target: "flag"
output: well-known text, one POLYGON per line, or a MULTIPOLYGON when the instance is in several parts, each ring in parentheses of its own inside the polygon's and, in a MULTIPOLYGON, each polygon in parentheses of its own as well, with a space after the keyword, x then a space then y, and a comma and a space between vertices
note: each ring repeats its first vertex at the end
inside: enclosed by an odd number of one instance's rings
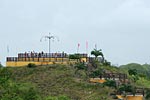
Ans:
POLYGON ((79 49, 80 45, 78 42, 78 47, 79 49))
POLYGON ((86 52, 88 55, 88 42, 86 40, 86 52))
POLYGON ((88 49, 88 42, 86 40, 86 49, 88 49))
POLYGON ((78 54, 79 50, 80 44, 78 42, 77 52, 78 54))

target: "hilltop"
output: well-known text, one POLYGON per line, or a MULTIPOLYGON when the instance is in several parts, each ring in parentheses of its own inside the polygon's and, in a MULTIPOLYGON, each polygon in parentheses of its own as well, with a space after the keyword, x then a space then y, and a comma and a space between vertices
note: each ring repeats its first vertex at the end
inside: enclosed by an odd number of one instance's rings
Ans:
MULTIPOLYGON (((15 86, 19 87, 16 89, 17 91, 13 90, 9 91, 6 92, 12 92, 12 94, 2 95, 0 97, 3 97, 8 95, 8 98, 11 98, 14 92, 16 96, 21 98, 24 90, 27 92, 32 91, 29 89, 33 89, 34 90, 32 95, 34 94, 38 95, 39 99, 40 100, 56 100, 54 99, 45 99, 47 98, 64 97, 69 98, 67 99, 61 99, 64 100, 98 100, 106 98, 106 100, 108 99, 111 100, 111 96, 110 98, 109 95, 110 91, 113 91, 113 89, 106 87, 102 87, 104 86, 100 84, 90 83, 89 80, 84 72, 85 71, 80 71, 76 72, 79 74, 75 74, 75 70, 76 71, 73 66, 63 65, 49 65, 47 66, 39 66, 35 68, 20 67, 12 68, 3 68, 3 71, 1 68, 1 73, 3 72, 9 76, 9 84, 7 85, 12 85, 12 84, 16 85, 13 87, 17 87, 15 86), (19 94, 17 93, 20 92, 19 94)), ((9 87, 12 88, 12 86, 9 87)), ((1 75, 2 76, 5 74, 1 75)))
MULTIPOLYGON (((76 65, 65 65, 53 64, 55 65, 36 66, 29 68, 31 67, 12 67, 0 68, 0 77, 1 75, 0 82, 1 93, 0 96, 1 100, 119 100, 113 95, 115 90, 116 92, 118 88, 122 89, 122 86, 117 88, 113 86, 114 85, 108 82, 105 86, 105 84, 97 83, 93 83, 89 82, 90 76, 89 77, 90 71, 88 70, 83 68, 79 68, 83 70, 79 70, 74 66, 76 65)), ((136 82, 132 82, 133 77, 128 74, 128 69, 131 69, 124 66, 121 66, 120 68, 113 66, 101 65, 101 64, 97 66, 104 71, 111 73, 123 73, 128 75, 128 80, 131 80, 131 84, 138 87, 149 88, 150 81, 148 79, 146 75, 145 77, 138 75, 138 77, 139 78, 136 82)), ((98 71, 96 68, 95 72, 98 71)))

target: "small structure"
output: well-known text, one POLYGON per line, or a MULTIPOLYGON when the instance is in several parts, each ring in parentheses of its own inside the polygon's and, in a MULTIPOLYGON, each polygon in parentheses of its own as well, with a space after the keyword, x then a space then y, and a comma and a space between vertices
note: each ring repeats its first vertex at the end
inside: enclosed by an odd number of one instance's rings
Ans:
POLYGON ((6 60, 6 66, 12 67, 25 66, 29 64, 30 63, 32 63, 37 65, 41 65, 56 64, 66 64, 75 63, 80 61, 81 62, 87 62, 88 60, 88 55, 83 53, 84 54, 79 54, 80 56, 80 60, 74 59, 69 59, 69 54, 65 53, 42 53, 44 52, 39 53, 35 53, 31 52, 32 53, 28 53, 24 52, 26 53, 20 53, 19 52, 18 57, 7 57, 6 60))
POLYGON ((136 96, 132 95, 127 95, 126 97, 119 95, 115 95, 117 96, 119 100, 143 100, 143 95, 134 95, 136 96))
POLYGON ((120 82, 125 83, 127 78, 127 75, 122 73, 104 73, 100 75, 100 78, 108 79, 118 81, 122 81, 120 82))
POLYGON ((95 78, 90 78, 90 82, 95 83, 103 83, 107 81, 105 79, 95 78))

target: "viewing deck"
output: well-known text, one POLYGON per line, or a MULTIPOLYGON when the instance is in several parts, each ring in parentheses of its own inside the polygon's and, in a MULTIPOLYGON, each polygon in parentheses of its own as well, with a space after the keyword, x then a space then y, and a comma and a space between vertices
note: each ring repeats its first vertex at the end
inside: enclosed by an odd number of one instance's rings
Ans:
MULTIPOLYGON (((53 64, 57 63, 61 64, 74 63, 79 61, 78 59, 69 59, 69 55, 71 54, 63 53, 42 53, 44 52, 38 53, 34 53, 30 52, 32 53, 20 53, 19 52, 18 57, 7 57, 6 60, 6 66, 24 66, 30 64, 28 63, 33 63, 37 65, 53 64)), ((87 59, 88 55, 86 54, 79 54, 80 58, 81 63, 82 62, 87 62, 87 59)))

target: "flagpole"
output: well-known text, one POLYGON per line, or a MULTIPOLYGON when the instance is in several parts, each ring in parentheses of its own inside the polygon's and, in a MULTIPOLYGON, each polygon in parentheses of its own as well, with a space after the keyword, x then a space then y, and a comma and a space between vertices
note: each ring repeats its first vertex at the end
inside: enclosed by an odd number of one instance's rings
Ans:
POLYGON ((77 53, 79 53, 79 49, 80 45, 78 42, 77 53))
POLYGON ((86 52, 88 55, 88 42, 86 40, 86 52))
POLYGON ((7 54, 9 58, 9 46, 7 44, 7 54))

